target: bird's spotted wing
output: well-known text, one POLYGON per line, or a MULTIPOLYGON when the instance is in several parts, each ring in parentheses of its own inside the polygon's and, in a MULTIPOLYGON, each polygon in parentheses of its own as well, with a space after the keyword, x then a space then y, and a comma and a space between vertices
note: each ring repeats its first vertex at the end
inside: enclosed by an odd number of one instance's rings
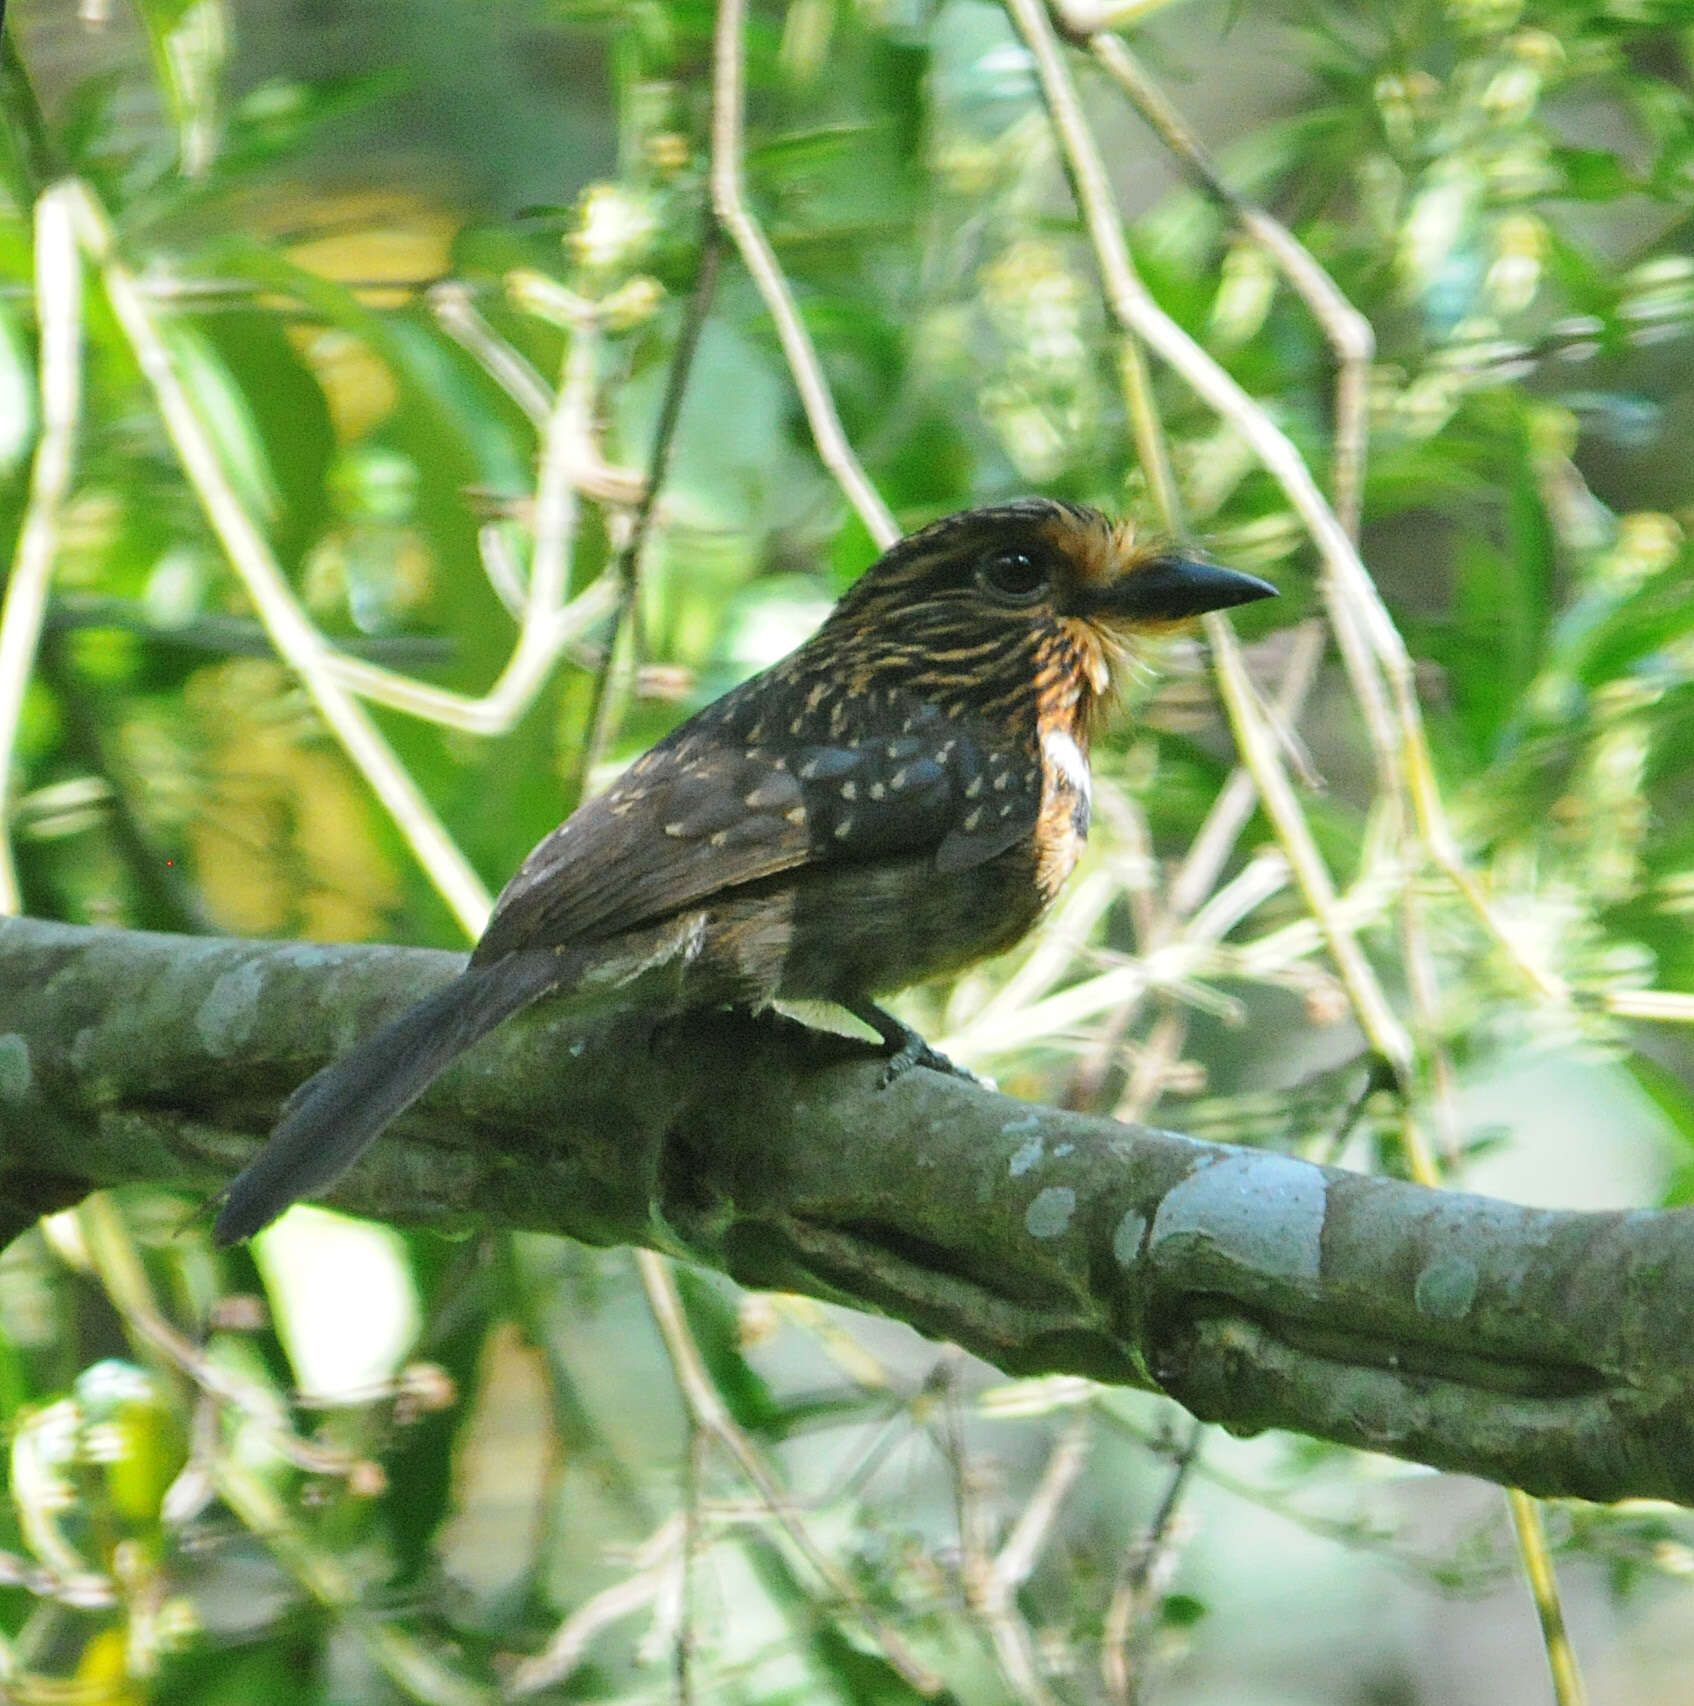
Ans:
POLYGON ((901 719, 896 732, 847 743, 816 743, 795 753, 795 774, 802 784, 809 831, 815 857, 871 858, 931 851, 940 869, 958 871, 993 857, 1033 830, 1039 805, 1040 773, 1034 756, 990 745, 970 726, 950 721, 928 707, 918 717, 901 719))
POLYGON ((996 749, 924 707, 897 716, 893 707, 880 732, 856 731, 855 739, 798 739, 784 747, 748 745, 715 720, 696 719, 644 756, 605 793, 587 803, 535 848, 503 893, 474 958, 481 963, 515 949, 605 938, 702 902, 716 894, 805 865, 933 852, 941 869, 960 870, 994 856, 1033 831, 1040 795, 1034 757, 996 749))
POLYGON ((792 774, 754 753, 703 732, 655 747, 604 793, 587 802, 537 845, 505 888, 474 957, 479 962, 521 948, 603 939, 695 904, 719 890, 764 878, 806 862, 809 845, 800 786, 792 774))

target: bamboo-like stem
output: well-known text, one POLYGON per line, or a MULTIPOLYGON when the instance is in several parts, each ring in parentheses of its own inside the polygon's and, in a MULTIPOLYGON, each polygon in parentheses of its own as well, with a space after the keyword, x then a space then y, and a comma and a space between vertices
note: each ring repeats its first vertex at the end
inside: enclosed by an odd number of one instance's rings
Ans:
POLYGON ((1507 1490, 1507 1501, 1541 1629, 1557 1706, 1585 1706, 1586 1690, 1564 1617, 1558 1586, 1552 1565, 1539 1501, 1517 1488, 1507 1490))
POLYGON ((0 913, 17 913, 22 903, 9 831, 11 772, 23 702, 39 642, 63 507, 71 486, 81 405, 83 276, 72 213, 77 187, 68 181, 46 189, 37 200, 35 210, 36 303, 40 330, 39 386, 42 420, 31 468, 29 494, 0 613, 0 913))

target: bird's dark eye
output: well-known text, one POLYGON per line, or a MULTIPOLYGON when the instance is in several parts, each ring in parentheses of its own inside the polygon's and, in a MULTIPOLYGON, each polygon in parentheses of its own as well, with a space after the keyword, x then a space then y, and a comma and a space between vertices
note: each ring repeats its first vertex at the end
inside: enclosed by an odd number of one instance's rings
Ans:
POLYGON ((1031 603, 1048 590, 1048 576, 1045 566, 1029 553, 1021 551, 1000 551, 986 556, 979 565, 977 575, 978 583, 997 598, 1008 603, 1031 603))

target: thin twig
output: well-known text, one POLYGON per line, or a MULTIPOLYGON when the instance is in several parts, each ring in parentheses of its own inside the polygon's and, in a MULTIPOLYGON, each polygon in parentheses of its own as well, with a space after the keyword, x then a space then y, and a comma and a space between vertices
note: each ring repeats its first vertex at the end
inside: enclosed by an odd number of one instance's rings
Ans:
POLYGON ((1422 921, 1423 903, 1415 883, 1407 883, 1399 909, 1402 956, 1418 1055, 1425 1064, 1428 1081, 1427 1099, 1434 1112, 1437 1155, 1444 1170, 1460 1160, 1456 1096, 1456 1081, 1451 1055, 1443 1039, 1440 1018, 1440 990, 1435 955, 1422 921))
MULTIPOLYGON (((1248 949, 1218 950, 1221 937, 1287 884, 1289 864, 1279 855, 1252 860, 1177 937, 1145 956, 1119 964, 1043 998, 1014 1008, 995 1000, 942 1042, 947 1052, 975 1059, 1002 1049, 1027 1048, 1032 1036, 1058 1036, 1150 991, 1194 996, 1193 979, 1237 966, 1248 949)), ((1259 941, 1272 943, 1254 964, 1256 975, 1313 951, 1322 942, 1315 925, 1308 924, 1305 938, 1291 936, 1293 926, 1259 941)), ((1379 913, 1387 894, 1362 889, 1336 903, 1336 917, 1348 926, 1379 913)))
POLYGON ((722 238, 715 218, 706 218, 698 269, 673 354, 647 463, 644 489, 615 564, 614 581, 618 595, 600 669, 596 674, 586 736, 577 770, 577 797, 587 795, 593 773, 612 737, 615 698, 611 683, 618 664, 618 642, 624 630, 638 615, 642 556, 669 468, 699 341, 709 316, 721 260, 722 238))
POLYGON ((224 1503, 314 1600, 338 1617, 339 1622, 404 1696, 427 1706, 494 1706, 496 1694, 452 1669, 419 1638, 395 1622, 372 1617, 361 1608, 363 1587, 355 1571, 332 1551, 309 1538, 277 1492, 262 1475, 249 1470, 234 1453, 221 1453, 217 1468, 217 1490, 224 1503))
POLYGON ((237 1412, 278 1455, 304 1472, 344 1480, 368 1472, 365 1460, 349 1452, 316 1444, 280 1423, 272 1395, 218 1363, 163 1316, 126 1225, 105 1193, 95 1192, 73 1211, 80 1232, 82 1245, 106 1295, 130 1331, 199 1389, 225 1408, 237 1412))
POLYGON ((886 549, 900 535, 897 524, 859 462, 845 434, 818 357, 773 250, 746 204, 742 175, 744 108, 744 38, 748 0, 719 0, 714 38, 710 181, 713 212, 730 235, 769 312, 804 409, 820 459, 830 471, 879 549, 886 549))
POLYGON ((997 1551, 992 1549, 989 1517, 984 1500, 978 1496, 979 1468, 966 1443, 958 1391, 961 1358, 954 1354, 945 1362, 942 1415, 946 1443, 944 1456, 950 1468, 959 1546, 959 1578, 967 1614, 982 1627, 1009 1689, 1024 1706, 1057 1706, 1056 1698, 1042 1677, 1033 1634, 1018 1605, 1016 1595, 1033 1570, 1067 1494, 1087 1465, 1091 1419, 1081 1408, 1069 1418, 1051 1452, 1037 1486, 997 1551))
POLYGON ((524 413, 538 432, 547 430, 553 407, 553 397, 542 375, 511 343, 499 335, 476 308, 473 293, 462 280, 446 280, 429 287, 427 303, 438 325, 473 357, 494 382, 524 413))
MULTIPOLYGON (((1144 936, 1150 950, 1185 938, 1187 922, 1213 890, 1258 801, 1250 771, 1238 763, 1222 785, 1166 890, 1162 907, 1144 936)), ((1315 680, 1324 647, 1324 630, 1320 622, 1308 621, 1295 628, 1276 698, 1268 710, 1282 725, 1292 728, 1315 680)), ((1143 998, 1138 994, 1111 1016, 1073 1073, 1065 1098, 1066 1106, 1092 1108, 1104 1084, 1113 1055, 1138 1012, 1143 998)), ((1143 1116, 1153 1103, 1149 1100, 1179 1050, 1186 1031, 1185 1024, 1164 1025, 1149 1042, 1146 1059, 1138 1062, 1124 1098, 1116 1117, 1128 1120, 1143 1116)))
POLYGON ((1104 1619, 1101 1643, 1101 1674, 1114 1706, 1134 1706, 1140 1692, 1133 1662, 1135 1628, 1146 1623, 1148 1587, 1157 1581, 1169 1552, 1176 1516, 1198 1461, 1204 1426, 1190 1418, 1186 1441, 1178 1452, 1160 1504, 1144 1535, 1128 1554, 1104 1619))
POLYGON ((682 1543, 672 1579, 675 1587, 674 1638, 672 1642, 672 1662, 677 1706, 691 1706, 693 1688, 695 1564, 700 1553, 700 1531, 701 1492, 705 1477, 705 1460, 711 1439, 691 1416, 684 1470, 682 1543))
POLYGON ((679 1514, 668 1518, 636 1551, 632 1573, 583 1602, 559 1627, 544 1650, 513 1666, 504 1689, 507 1698, 520 1698, 564 1683, 582 1663, 593 1640, 602 1630, 653 1604, 665 1590, 665 1578, 676 1570, 683 1543, 684 1517, 679 1514))
POLYGON ((1409 1101, 1415 1068, 1411 1038, 1388 1002, 1372 967, 1338 909, 1333 881, 1282 765, 1279 749, 1259 709, 1232 627, 1218 616, 1205 618, 1219 685, 1242 758, 1252 774, 1262 804, 1287 855, 1308 911, 1322 933, 1331 959, 1348 992, 1355 1015, 1368 1040, 1394 1071, 1402 1095, 1404 1139, 1414 1174, 1433 1176, 1436 1167, 1409 1101))
POLYGON ((1112 1112, 1112 1117, 1124 1123, 1142 1124, 1149 1118, 1163 1093, 1170 1074, 1180 1057, 1188 1035, 1188 1014, 1178 1006, 1168 1004, 1155 1018, 1134 1058, 1128 1080, 1112 1112))
POLYGON ((1376 344, 1373 326, 1288 228, 1228 184, 1211 155, 1118 34, 1088 26, 1060 0, 1052 8, 1061 30, 1088 50, 1193 179, 1231 214, 1245 233, 1269 255, 1309 310, 1337 358, 1334 443, 1331 465, 1331 498, 1339 521, 1350 536, 1357 537, 1367 436, 1368 375, 1376 344))
POLYGON ((1012 1595, 1028 1580, 1045 1545, 1065 1499, 1087 1465, 1091 1443, 1091 1419, 1088 1411, 1078 1411, 1066 1424, 1048 1459, 1035 1490, 1024 1506, 995 1559, 993 1573, 1001 1592, 1012 1595))
MULTIPOLYGON (((1426 1585, 1475 1591, 1504 1584, 1522 1571, 1515 1550, 1485 1564, 1444 1556, 1436 1563, 1390 1544, 1391 1534, 1367 1519, 1347 1519, 1313 1512, 1291 1502, 1286 1487, 1263 1484, 1220 1467, 1216 1461, 1200 1456, 1194 1463, 1192 1475, 1258 1509, 1274 1515, 1303 1532, 1345 1548, 1368 1552, 1411 1579, 1426 1585), (1463 1573, 1456 1581, 1455 1569, 1463 1573)), ((1112 1391, 1099 1393, 1098 1411, 1106 1425, 1151 1453, 1175 1461, 1181 1450, 1164 1430, 1154 1430, 1124 1412, 1112 1391)), ((1408 1465, 1408 1476, 1422 1472, 1408 1465)))
POLYGON ((869 1605, 834 1558, 815 1540, 747 1435, 739 1428, 710 1378, 687 1322, 675 1281, 664 1259, 652 1251, 636 1250, 636 1261, 649 1304, 662 1335, 682 1396, 695 1423, 724 1447, 793 1545, 839 1601, 876 1643, 887 1661, 909 1685, 925 1696, 940 1692, 943 1681, 912 1655, 902 1638, 869 1605))
MULTIPOLYGON (((1179 919, 1189 916, 1211 892, 1235 842, 1258 802, 1250 771, 1238 764, 1222 786, 1171 882, 1166 899, 1171 912, 1179 919)), ((1289 726, 1297 721, 1317 674, 1326 641, 1321 624, 1313 620, 1295 628, 1282 679, 1271 708, 1275 717, 1289 726)))
POLYGON ((1694 1024, 1694 995, 1687 992, 1651 989, 1606 991, 1601 998, 1606 1011, 1617 1017, 1676 1024, 1694 1024))
MULTIPOLYGON (((957 1579, 966 1612, 973 1618, 980 1620, 980 1584, 986 1580, 990 1568, 988 1522, 975 1486, 976 1468, 965 1439, 960 1389, 963 1355, 955 1348, 948 1348, 932 1378, 941 1398, 938 1412, 942 1459, 948 1467, 958 1556, 957 1579)), ((1002 1650, 1002 1633, 990 1622, 987 1627, 988 1640, 1010 1689, 1021 1698, 1027 1697, 1026 1675, 1039 1690, 1032 1658, 1025 1662, 1013 1644, 1008 1652, 1002 1650)))
POLYGON ((530 655, 521 675, 515 672, 516 650, 497 684, 487 695, 469 696, 419 680, 326 645, 323 669, 331 681, 363 698, 462 732, 490 736, 506 733, 526 713, 549 676, 553 663, 606 618, 616 605, 616 582, 603 573, 567 604, 545 616, 525 617, 521 611, 519 647, 526 647, 530 655))
POLYGON ((615 597, 615 585, 603 575, 568 604, 565 597, 578 521, 578 474, 590 452, 600 335, 592 316, 585 316, 570 332, 559 386, 550 408, 542 443, 532 526, 533 543, 516 644, 500 676, 486 694, 472 698, 425 684, 359 659, 331 653, 325 665, 333 680, 365 697, 471 733, 503 734, 525 713, 546 682, 563 648, 604 617, 615 597))
POLYGON ((108 1609, 120 1604, 118 1585, 110 1576, 89 1572, 65 1573, 39 1565, 23 1555, 0 1550, 0 1586, 19 1588, 37 1598, 50 1599, 71 1608, 83 1611, 108 1609))
POLYGON ((1168 538, 1181 539, 1187 534, 1183 503, 1171 464, 1168 443, 1153 395, 1152 382, 1141 342, 1130 330, 1120 327, 1117 337, 1117 366, 1137 459, 1153 505, 1168 538))

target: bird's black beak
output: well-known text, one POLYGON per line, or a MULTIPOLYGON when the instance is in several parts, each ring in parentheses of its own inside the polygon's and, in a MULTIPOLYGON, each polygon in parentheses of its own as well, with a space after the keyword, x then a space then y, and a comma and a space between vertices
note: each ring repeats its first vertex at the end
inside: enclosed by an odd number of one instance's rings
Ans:
POLYGON ((1278 589, 1267 582, 1249 574, 1168 554, 1148 561, 1106 585, 1089 588, 1083 595, 1087 607, 1079 614, 1148 621, 1176 621, 1278 595, 1278 589))

